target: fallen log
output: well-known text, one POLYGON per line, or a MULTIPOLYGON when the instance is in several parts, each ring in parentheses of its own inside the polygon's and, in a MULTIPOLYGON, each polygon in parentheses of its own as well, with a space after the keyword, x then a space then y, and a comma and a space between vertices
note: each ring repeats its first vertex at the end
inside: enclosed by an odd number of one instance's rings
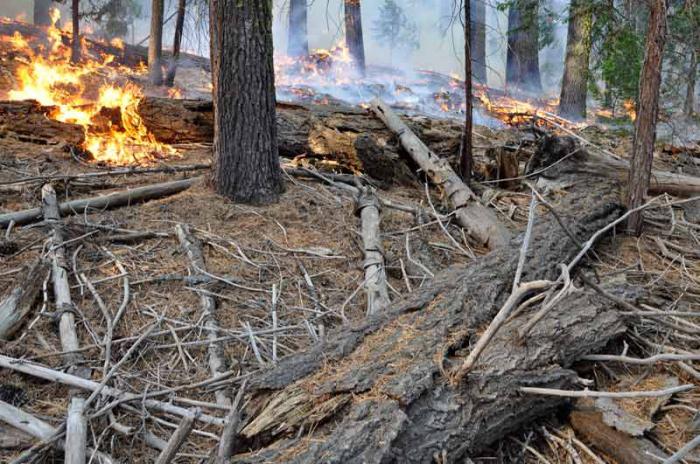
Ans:
POLYGON ((459 225, 466 229, 468 234, 477 240, 480 244, 492 249, 504 246, 509 240, 511 235, 507 228, 499 222, 493 211, 480 204, 477 198, 471 190, 460 178, 452 168, 447 160, 436 156, 406 125, 390 108, 387 104, 376 98, 372 103, 371 107, 376 116, 384 122, 390 130, 396 134, 404 148, 430 179, 436 185, 443 189, 453 208, 459 225))
POLYGON ((41 285, 48 266, 43 260, 39 259, 29 266, 20 280, 21 282, 16 288, 12 290, 8 296, 0 302, 0 340, 8 340, 17 330, 31 310, 41 290, 41 285))
POLYGON ((367 315, 376 314, 390 303, 388 292, 383 248, 379 234, 380 212, 379 201, 375 194, 367 189, 363 189, 358 198, 356 210, 361 217, 362 227, 361 225, 364 253, 364 263, 365 279, 364 284, 367 301, 367 315))
POLYGON ((35 143, 44 145, 65 143, 77 147, 81 146, 85 140, 84 130, 78 125, 60 122, 49 118, 49 116, 55 109, 54 107, 44 106, 35 101, 1 101, 0 106, 0 138, 13 137, 21 141, 35 143))
MULTIPOLYGON (((453 385, 448 374, 461 365, 479 332, 494 316, 510 293, 518 259, 520 243, 512 241, 477 262, 448 269, 421 288, 372 317, 334 333, 308 351, 281 360, 278 367, 250 379, 249 388, 252 393, 246 413, 250 419, 241 433, 250 452, 233 457, 236 462, 431 462, 435 453, 445 452, 452 462, 479 452, 498 439, 563 404, 567 400, 520 393, 521 386, 574 387, 576 375, 569 368, 576 359, 599 349, 624 330, 624 323, 601 296, 587 292, 572 292, 523 340, 516 343, 514 333, 530 314, 523 314, 504 325, 484 351, 466 379, 453 385)), ((522 272, 522 281, 551 280, 557 276, 557 264, 571 260, 581 242, 619 216, 621 211, 607 185, 583 178, 561 209, 570 213, 564 220, 575 240, 570 239, 553 218, 541 219, 533 229, 532 240, 522 272)))
MULTIPOLYGON (((61 203, 59 209, 61 215, 82 214, 91 210, 100 210, 109 209, 169 196, 186 190, 201 178, 190 178, 181 180, 149 185, 132 189, 84 199, 79 199, 61 203)), ((7 227, 13 220, 16 225, 32 223, 42 218, 42 208, 32 208, 16 212, 0 214, 0 227, 7 227)))

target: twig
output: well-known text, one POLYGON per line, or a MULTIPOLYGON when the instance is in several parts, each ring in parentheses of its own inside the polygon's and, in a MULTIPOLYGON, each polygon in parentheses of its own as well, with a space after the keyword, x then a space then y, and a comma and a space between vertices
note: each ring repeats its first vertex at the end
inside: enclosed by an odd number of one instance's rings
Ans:
POLYGON ((524 393, 564 397, 589 398, 653 398, 666 396, 691 390, 696 387, 692 383, 661 390, 613 392, 591 391, 587 389, 583 390, 565 390, 535 387, 520 387, 518 390, 524 393))

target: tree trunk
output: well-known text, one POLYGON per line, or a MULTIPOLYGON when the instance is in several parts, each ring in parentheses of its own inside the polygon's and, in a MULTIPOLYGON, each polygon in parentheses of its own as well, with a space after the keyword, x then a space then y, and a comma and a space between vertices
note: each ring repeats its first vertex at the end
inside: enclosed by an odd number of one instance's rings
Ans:
POLYGON ((80 0, 72 0, 72 32, 71 55, 71 63, 78 63, 81 58, 80 28, 79 27, 80 17, 80 13, 79 8, 80 0))
POLYGON ((307 26, 307 7, 306 0, 290 0, 289 7, 288 40, 288 55, 294 57, 307 56, 309 52, 307 26))
POLYGON ((509 9, 508 22, 508 44, 506 70, 506 85, 519 90, 538 93, 542 91, 539 67, 539 55, 538 0, 515 0, 509 9))
MULTIPOLYGON (((472 139, 472 113, 473 109, 472 88, 472 42, 472 21, 464 21, 465 54, 464 60, 465 66, 465 77, 464 81, 465 91, 465 122, 462 136, 460 154, 460 176, 465 183, 469 184, 471 178, 473 166, 472 139)), ((464 18, 471 18, 471 1, 464 0, 464 18)), ((481 0, 477 0, 477 3, 481 3, 481 0)))
POLYGON ((697 50, 693 47, 691 53, 686 92, 686 96, 684 104, 684 115, 689 118, 693 116, 695 104, 695 94, 697 70, 697 50))
POLYGON ((216 6, 217 42, 214 47, 217 53, 214 80, 215 98, 215 120, 214 184, 217 192, 235 201, 255 203, 268 203, 276 200, 284 189, 278 155, 275 103, 272 31, 272 2, 260 2, 253 0, 218 0, 216 6))
POLYGON ((156 85, 162 85, 163 81, 162 62, 162 38, 163 28, 164 0, 152 0, 152 7, 148 55, 149 77, 151 84, 156 85))
POLYGON ((345 23, 346 43, 350 55, 353 60, 355 68, 360 76, 365 76, 365 58, 361 12, 361 0, 344 0, 345 13, 344 16, 345 23))
POLYGON ((470 0, 470 37, 471 49, 472 71, 472 76, 475 81, 480 84, 487 85, 486 48, 486 0, 470 0))
POLYGON ((174 35, 173 50, 173 54, 165 81, 165 85, 169 87, 173 87, 179 59, 183 33, 186 10, 186 6, 187 0, 178 0, 178 6, 177 15, 174 35))
MULTIPOLYGON (((602 297, 585 291, 573 293, 536 326, 528 338, 520 341, 513 334, 532 314, 521 314, 500 329, 466 380, 458 383, 449 382, 450 372, 463 361, 480 328, 490 321, 509 295, 521 245, 515 241, 468 266, 455 266, 435 277, 434 281, 388 307, 384 312, 350 327, 343 328, 307 352, 285 358, 277 368, 250 379, 248 386, 252 394, 247 413, 251 419, 241 433, 250 452, 236 456, 234 462, 316 462, 427 463, 445 451, 451 462, 462 462, 507 434, 559 408, 566 400, 521 394, 520 386, 573 386, 577 376, 569 367, 581 356, 602 348, 609 340, 625 331, 617 312, 602 297), (293 439, 303 429, 304 439, 293 439)), ((607 184, 598 185, 583 177, 584 189, 570 195, 560 210, 580 213, 578 223, 572 216, 564 219, 577 241, 585 241, 592 233, 619 216, 622 208, 608 202, 613 199, 607 184), (603 193, 602 203, 591 204, 591 191, 603 193)), ((578 248, 553 219, 537 220, 525 269, 526 281, 557 278, 556 264, 569 261, 578 248)))
POLYGON ((586 115, 586 106, 589 59, 591 47, 592 17, 592 8, 583 0, 572 0, 569 12, 569 20, 565 64, 559 107, 559 114, 563 117, 575 120, 585 119, 586 115))
POLYGON ((53 1, 51 0, 35 0, 34 2, 33 21, 35 25, 39 25, 46 26, 51 25, 50 11, 53 1))
MULTIPOLYGON (((627 201, 628 208, 633 209, 643 205, 650 183, 650 179, 653 157, 659 102, 659 95, 661 80, 662 58, 666 37, 666 22, 667 4, 666 0, 651 0, 649 20, 646 41, 646 52, 640 78, 640 87, 632 155, 628 183, 629 189, 627 201)), ((628 221, 628 230, 633 234, 637 235, 641 234, 643 222, 642 211, 631 214, 628 221)))

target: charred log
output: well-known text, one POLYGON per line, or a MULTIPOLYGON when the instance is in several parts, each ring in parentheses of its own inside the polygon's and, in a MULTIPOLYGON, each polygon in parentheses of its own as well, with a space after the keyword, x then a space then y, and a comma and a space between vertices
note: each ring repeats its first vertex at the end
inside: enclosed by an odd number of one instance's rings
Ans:
POLYGON ((25 101, 9 102, 0 102, 0 138, 13 137, 19 140, 29 142, 41 144, 56 144, 65 143, 77 147, 83 144, 85 137, 83 129, 79 126, 52 120, 48 116, 55 108, 42 106, 37 101, 25 101))
MULTIPOLYGON (((571 386, 576 374, 568 368, 578 357, 602 347, 625 329, 619 317, 597 295, 575 291, 523 341, 517 342, 513 333, 529 315, 521 315, 503 327, 468 378, 457 386, 446 380, 452 368, 460 365, 479 329, 491 319, 509 294, 517 264, 519 241, 515 241, 468 266, 456 266, 437 276, 431 285, 390 306, 383 313, 337 333, 309 351, 283 360, 278 368, 251 380, 253 395, 247 411, 250 420, 242 431, 251 452, 237 456, 237 462, 431 462, 434 453, 446 452, 452 461, 478 452, 507 433, 557 408, 562 401, 519 394, 519 387, 526 385, 571 386), (302 427, 306 433, 302 440, 291 439, 302 427)), ((524 274, 526 280, 551 279, 557 263, 567 262, 578 248, 553 220, 543 220, 536 226, 524 274)), ((583 213, 578 221, 567 217, 569 228, 580 242, 621 214, 621 209, 603 186, 584 181, 586 192, 571 195, 562 210, 583 213)))

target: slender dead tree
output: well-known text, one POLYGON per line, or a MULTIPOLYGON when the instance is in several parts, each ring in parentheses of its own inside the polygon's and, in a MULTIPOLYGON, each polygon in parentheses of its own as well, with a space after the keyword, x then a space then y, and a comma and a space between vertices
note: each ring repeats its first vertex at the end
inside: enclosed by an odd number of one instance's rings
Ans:
POLYGON ((150 28, 149 47, 148 51, 149 79, 152 85, 163 85, 162 57, 162 39, 163 27, 164 5, 164 0, 152 0, 152 10, 150 28))
POLYGON ((538 0, 514 0, 509 9, 508 20, 506 78, 506 86, 521 90, 538 93, 542 91, 539 64, 539 51, 538 0))
POLYGON ((307 17, 307 0, 290 0, 289 5, 288 40, 288 56, 307 56, 309 51, 308 46, 307 17))
POLYGON ((47 26, 51 24, 50 10, 53 2, 52 0, 35 0, 34 3, 33 17, 33 21, 35 25, 40 25, 47 26))
POLYGON ((214 157, 213 181, 216 192, 235 201, 258 204, 276 201, 283 190, 283 184, 278 152, 276 121, 272 29, 272 2, 253 0, 216 0, 212 5, 212 29, 213 77, 215 116, 214 157))
POLYGON ((593 14, 592 9, 586 0, 572 0, 570 5, 567 43, 566 50, 565 65, 560 96, 559 113, 563 117, 575 120, 585 119, 586 115, 587 84, 589 75, 589 60, 591 48, 591 38, 593 14))
MULTIPOLYGON (((637 116, 628 184, 629 188, 627 203, 628 209, 633 209, 642 205, 645 200, 650 181, 659 105, 659 96, 661 80, 662 62, 662 57, 666 39, 666 30, 667 0, 649 0, 650 8, 644 61, 639 80, 639 95, 637 107, 637 116)), ((636 236, 642 233, 643 217, 642 212, 634 212, 628 219, 628 231, 636 236)))
POLYGON ((346 42, 347 47, 355 65, 356 69, 362 77, 365 73, 365 56, 362 26, 361 11, 361 0, 344 0, 344 15, 346 42))
POLYGON ((80 61, 81 57, 80 30, 79 24, 80 20, 80 15, 79 6, 80 0, 72 0, 72 6, 71 10, 72 14, 72 31, 71 54, 71 63, 77 63, 80 61))
POLYGON ((174 86, 174 82, 177 70, 178 60, 179 60, 182 40, 186 12, 187 0, 178 0, 178 5, 176 22, 174 35, 172 60, 169 66, 165 81, 165 85, 169 87, 174 86))
MULTIPOLYGON (((465 68, 465 77, 464 81, 465 93, 465 122, 462 135, 460 155, 460 176, 464 182, 469 183, 471 176, 473 164, 472 141, 472 73, 471 34, 471 21, 464 20, 464 32, 465 54, 464 58, 465 68)), ((467 0, 463 2, 464 8, 464 18, 470 18, 471 2, 467 0)))
POLYGON ((697 60, 697 50, 693 48, 690 55, 690 61, 687 78, 686 97, 684 103, 684 115, 689 118, 694 114, 695 100, 695 93, 697 74, 697 69, 698 65, 697 60))
POLYGON ((470 29, 470 38, 472 62, 472 75, 474 80, 478 83, 487 85, 486 50, 486 0, 470 0, 470 16, 471 20, 470 29))

